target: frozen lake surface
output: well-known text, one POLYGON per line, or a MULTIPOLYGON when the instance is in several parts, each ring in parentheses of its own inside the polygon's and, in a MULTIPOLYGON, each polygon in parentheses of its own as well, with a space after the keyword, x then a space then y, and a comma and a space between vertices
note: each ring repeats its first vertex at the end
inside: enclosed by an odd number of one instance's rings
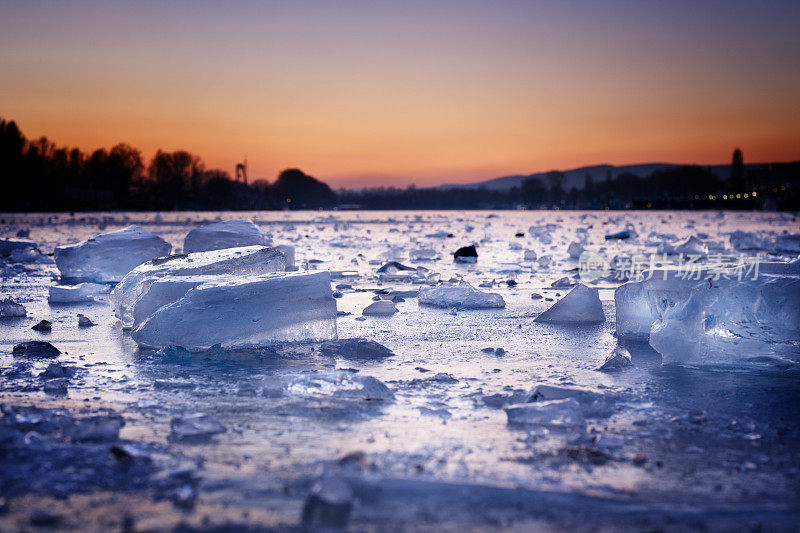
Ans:
MULTIPOLYGON (((656 253, 658 243, 678 246, 694 235, 709 252, 735 256, 729 234, 744 230, 772 242, 783 234, 800 234, 800 218, 792 213, 687 212, 361 212, 305 212, 30 214, 0 214, 0 238, 28 233, 45 255, 57 247, 136 223, 180 249, 187 232, 203 223, 247 217, 271 235, 274 245, 294 245, 298 270, 331 270, 336 298, 338 339, 364 338, 391 349, 389 357, 359 358, 319 343, 191 354, 179 350, 143 351, 122 328, 110 303, 49 304, 48 289, 57 283, 58 269, 48 261, 18 263, 1 259, 0 299, 9 297, 27 308, 27 317, 0 319, 0 531, 13 531, 44 524, 67 530, 128 530, 285 529, 300 525, 304 511, 334 522, 349 509, 348 528, 355 531, 554 530, 797 530, 800 518, 800 376, 797 338, 783 357, 759 357, 711 365, 662 365, 662 357, 645 342, 626 343, 633 363, 619 372, 597 371, 616 346, 614 291, 624 280, 597 279, 605 322, 588 325, 552 324, 533 320, 571 289, 552 284, 579 274, 569 246, 574 242, 610 261, 617 255, 656 253), (510 424, 504 406, 524 403, 537 384, 588 389, 579 400, 585 424, 510 424), (412 291, 452 278, 501 295, 506 307, 468 310, 421 306, 412 291), (13 357, 13 346, 31 340, 47 341, 63 352, 57 360, 67 369, 66 394, 38 377, 53 361, 13 357), (361 316, 378 292, 401 291, 396 315, 361 316), (454 263, 452 252, 476 244, 477 263, 454 263), (376 272, 391 259, 416 270, 376 272), (605 240, 630 225, 639 237, 605 240), (49 333, 30 329, 43 318, 53 323, 49 333), (78 314, 96 325, 78 328, 78 314)), ((749 250, 775 262, 796 259, 796 251, 766 247, 749 250)))

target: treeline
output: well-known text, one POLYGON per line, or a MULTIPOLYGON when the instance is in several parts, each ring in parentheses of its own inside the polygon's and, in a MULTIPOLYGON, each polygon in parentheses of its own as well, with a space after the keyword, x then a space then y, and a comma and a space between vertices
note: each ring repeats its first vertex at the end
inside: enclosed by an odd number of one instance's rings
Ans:
POLYGON ((729 176, 721 178, 704 166, 679 166, 657 171, 645 177, 624 173, 613 179, 610 173, 600 177, 587 174, 582 188, 564 189, 565 175, 559 171, 548 172, 544 179, 532 178, 507 191, 478 188, 381 188, 333 191, 328 185, 296 169, 285 169, 274 182, 259 179, 250 184, 233 180, 226 171, 207 169, 199 157, 184 151, 167 152, 159 150, 146 165, 139 150, 123 143, 86 154, 75 148, 58 147, 47 139, 27 140, 13 121, 0 120, 0 211, 174 210, 299 209, 334 208, 349 209, 503 209, 522 208, 603 209, 647 208, 658 209, 773 209, 800 210, 800 162, 772 164, 746 169, 740 149, 734 151, 729 176))
POLYGON ((521 186, 505 191, 482 188, 461 188, 418 189, 412 186, 407 188, 377 188, 360 191, 339 191, 340 205, 371 209, 486 209, 543 208, 554 209, 769 209, 800 210, 800 163, 777 163, 746 171, 734 164, 729 178, 722 179, 703 166, 680 166, 656 171, 645 177, 623 172, 613 180, 610 174, 598 181, 587 174, 582 188, 573 187, 566 191, 563 185, 565 178, 564 173, 559 171, 548 172, 544 179, 530 178, 522 182, 521 186))
POLYGON ((15 211, 151 210, 320 208, 336 206, 337 198, 329 186, 295 169, 286 169, 271 183, 261 179, 251 184, 234 181, 227 172, 217 169, 207 169, 199 157, 185 151, 166 152, 159 150, 146 165, 140 151, 124 143, 117 144, 109 150, 99 149, 87 155, 77 148, 59 147, 44 137, 34 140, 27 140, 14 121, 0 120, 0 211, 15 211))

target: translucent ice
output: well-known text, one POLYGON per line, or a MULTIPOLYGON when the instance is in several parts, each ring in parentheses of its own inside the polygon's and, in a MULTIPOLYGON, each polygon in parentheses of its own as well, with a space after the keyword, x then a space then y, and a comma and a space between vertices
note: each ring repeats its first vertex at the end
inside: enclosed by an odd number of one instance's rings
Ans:
POLYGON ((547 310, 536 317, 534 321, 561 324, 588 324, 601 323, 605 321, 605 317, 597 290, 579 283, 568 293, 547 310))
POLYGON ((616 346, 610 355, 606 359, 603 365, 597 370, 604 372, 618 372, 630 366, 632 362, 631 356, 627 349, 620 346, 616 346))
POLYGON ((49 287, 48 303, 74 303, 95 301, 101 299, 111 291, 111 287, 105 284, 85 282, 75 285, 58 285, 49 287))
POLYGON ((586 424, 580 404, 573 398, 512 405, 505 408, 509 424, 518 424, 523 425, 534 424, 554 428, 581 430, 586 430, 586 424))
POLYGON ((26 317, 26 310, 24 306, 15 302, 11 298, 7 298, 0 301, 0 318, 26 317))
POLYGON ((260 274, 281 271, 285 269, 285 255, 276 250, 260 246, 249 246, 183 255, 176 255, 147 262, 132 270, 112 291, 110 299, 115 306, 115 314, 123 323, 126 328, 133 326, 133 309, 139 299, 155 280, 166 277, 227 274, 234 275, 260 274))
POLYGON ((55 248, 54 258, 63 278, 99 282, 111 282, 120 281, 126 274, 137 266, 151 259, 168 255, 172 246, 159 237, 136 225, 132 225, 122 230, 98 235, 80 243, 55 248))
POLYGON ((158 348, 170 345, 180 346, 193 351, 205 350, 216 344, 229 348, 269 345, 279 343, 311 340, 322 341, 336 338, 336 303, 330 287, 330 276, 327 271, 305 273, 285 273, 239 276, 223 276, 190 289, 183 297, 159 308, 132 330, 132 338, 142 346, 158 348))
POLYGON ((672 307, 665 310, 661 319, 654 323, 650 335, 650 345, 662 355, 662 362, 698 365, 711 364, 736 364, 752 357, 770 356, 785 357, 796 360, 800 354, 796 341, 800 336, 800 278, 792 276, 776 276, 764 275, 754 280, 725 279, 697 282, 690 290, 687 296, 672 307))
POLYGON ((555 400, 573 399, 580 404, 583 411, 587 416, 594 417, 602 417, 610 415, 612 403, 611 398, 601 393, 585 388, 573 386, 563 386, 544 384, 539 384, 534 389, 528 399, 528 402, 547 402, 555 400))
POLYGON ((0 256, 9 256, 16 251, 22 251, 36 248, 36 242, 26 239, 0 239, 0 256))
POLYGON ((322 398, 326 397, 347 400, 382 401, 390 401, 394 399, 394 394, 386 385, 374 377, 343 371, 334 371, 332 372, 322 372, 300 375, 288 382, 285 387, 286 391, 290 394, 296 396, 314 398, 322 398))
POLYGON ((394 314, 398 311, 394 303, 388 300, 380 300, 374 302, 365 308, 362 312, 363 315, 368 316, 390 316, 394 314))
POLYGON ((687 297, 690 290, 700 280, 705 279, 710 275, 709 271, 700 269, 693 272, 688 272, 677 269, 646 270, 639 280, 626 283, 615 289, 616 323, 617 336, 621 339, 648 341, 653 323, 661 318, 665 312, 687 297))
POLYGON ((191 253, 216 250, 228 248, 257 245, 271 245, 271 237, 249 219, 234 219, 201 226, 190 231, 184 239, 183 253, 191 253))
POLYGON ((429 288, 421 288, 419 292, 419 304, 445 308, 469 309, 500 308, 505 307, 505 302, 500 294, 483 292, 475 288, 468 283, 462 281, 459 285, 451 286, 442 285, 429 288))

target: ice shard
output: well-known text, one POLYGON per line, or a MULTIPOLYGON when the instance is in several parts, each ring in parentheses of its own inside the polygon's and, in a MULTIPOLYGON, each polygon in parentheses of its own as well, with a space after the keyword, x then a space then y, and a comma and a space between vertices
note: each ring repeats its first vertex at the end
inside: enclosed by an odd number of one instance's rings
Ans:
POLYGON ((170 345, 181 346, 191 351, 205 350, 218 343, 223 348, 250 347, 300 341, 323 341, 337 338, 336 321, 336 305, 330 286, 330 276, 327 271, 303 273, 281 273, 240 276, 221 276, 190 289, 180 298, 159 308, 132 330, 131 336, 140 346, 158 348, 170 345))
POLYGON ((132 270, 112 291, 110 299, 115 308, 115 313, 127 329, 133 325, 133 310, 139 298, 148 291, 149 287, 155 280, 166 277, 172 277, 227 274, 239 276, 283 271, 285 267, 285 255, 279 251, 261 246, 248 246, 250 247, 230 248, 213 251, 179 255, 149 261, 132 270))
POLYGON ((444 308, 470 309, 501 308, 505 307, 505 302, 500 294, 494 293, 482 292, 466 282, 462 282, 458 285, 452 286, 442 285, 430 288, 421 288, 419 292, 419 304, 444 308))
POLYGON ((159 237, 136 225, 132 225, 123 230, 97 235, 80 243, 55 248, 54 258, 63 278, 77 281, 112 282, 120 281, 129 272, 139 265, 151 259, 168 255, 171 249, 171 245, 159 237))
POLYGON ((564 297, 534 319, 537 322, 541 322, 561 324, 593 324, 605 322, 605 317, 597 290, 579 283, 568 293, 564 297))
POLYGON ((183 253, 191 253, 254 245, 269 246, 272 242, 270 236, 249 219, 235 219, 203 225, 190 231, 184 239, 183 253))
POLYGON ((49 287, 48 303, 61 303, 63 304, 72 303, 90 302, 103 299, 111 290, 110 285, 86 282, 73 285, 58 285, 49 287))

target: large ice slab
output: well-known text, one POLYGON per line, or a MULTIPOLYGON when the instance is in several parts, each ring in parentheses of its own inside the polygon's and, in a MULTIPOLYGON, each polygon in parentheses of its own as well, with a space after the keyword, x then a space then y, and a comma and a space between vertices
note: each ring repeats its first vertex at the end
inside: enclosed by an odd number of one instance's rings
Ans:
POLYGON ((184 239, 183 253, 191 253, 209 251, 237 247, 257 245, 268 246, 272 244, 271 237, 258 226, 249 219, 234 219, 201 226, 190 231, 184 239))
POLYGON ((136 225, 131 225, 123 230, 97 235, 83 242, 71 245, 55 247, 54 258, 63 278, 75 280, 102 282, 113 282, 120 281, 129 272, 139 265, 151 259, 168 255, 171 249, 171 245, 159 237, 136 225))
POLYGON ((158 279, 168 277, 208 275, 235 275, 239 276, 283 271, 285 267, 285 255, 279 251, 261 246, 248 246, 250 247, 230 248, 213 251, 179 255, 149 261, 132 270, 113 290, 110 299, 115 308, 115 313, 126 328, 133 326, 133 310, 139 298, 148 291, 151 284, 158 279))
POLYGON ((650 335, 650 345, 662 355, 662 362, 696 365, 721 364, 739 364, 751 358, 776 356, 800 361, 800 347, 796 344, 800 336, 800 278, 793 276, 778 276, 764 275, 754 279, 726 279, 698 282, 688 291, 688 296, 674 306, 665 310, 661 319, 654 323, 650 335))
POLYGON ((645 271, 639 280, 625 283, 615 290, 616 324, 617 338, 625 340, 648 341, 652 325, 663 316, 664 312, 685 299, 693 286, 711 275, 707 270, 698 270, 694 273, 687 273, 677 269, 662 269, 645 271))
POLYGON ((593 324, 605 322, 605 317, 597 290, 579 283, 568 293, 564 297, 534 319, 537 322, 542 322, 560 324, 593 324))
POLYGON ((418 304, 444 308, 470 309, 499 308, 505 307, 505 302, 500 294, 494 293, 482 292, 466 282, 462 282, 457 286, 448 286, 442 285, 429 288, 420 288, 418 304))
POLYGON ((181 346, 192 351, 205 350, 218 343, 223 348, 249 347, 300 341, 322 341, 336 338, 336 305, 330 286, 330 276, 327 271, 303 273, 281 273, 241 276, 222 276, 188 290, 183 297, 159 308, 132 330, 131 336, 140 346, 158 348, 170 345, 181 346))

